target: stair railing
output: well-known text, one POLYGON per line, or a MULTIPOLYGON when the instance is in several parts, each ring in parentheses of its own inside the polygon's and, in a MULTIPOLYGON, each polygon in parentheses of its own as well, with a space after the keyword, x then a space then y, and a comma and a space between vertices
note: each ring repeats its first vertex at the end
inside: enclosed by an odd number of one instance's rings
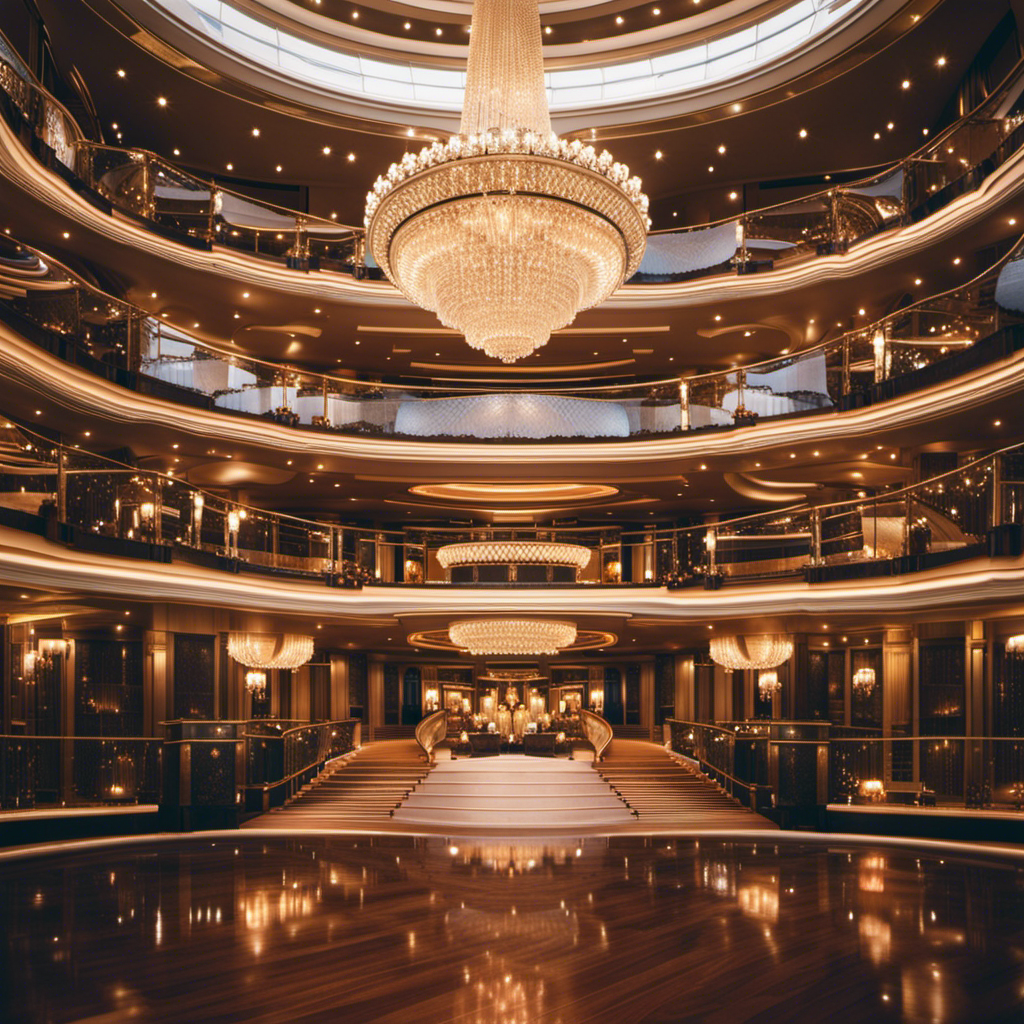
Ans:
POLYGON ((429 763, 434 763, 434 751, 438 744, 447 737, 447 711, 443 709, 426 716, 418 723, 415 729, 415 738, 429 763))
POLYGON ((611 725, 601 716, 589 710, 581 709, 581 719, 585 737, 595 750, 594 763, 601 761, 612 740, 613 734, 611 725))
POLYGON ((246 773, 245 810, 265 811, 283 804, 315 776, 328 761, 358 749, 361 744, 361 723, 357 718, 305 724, 274 735, 246 731, 244 735, 246 773))

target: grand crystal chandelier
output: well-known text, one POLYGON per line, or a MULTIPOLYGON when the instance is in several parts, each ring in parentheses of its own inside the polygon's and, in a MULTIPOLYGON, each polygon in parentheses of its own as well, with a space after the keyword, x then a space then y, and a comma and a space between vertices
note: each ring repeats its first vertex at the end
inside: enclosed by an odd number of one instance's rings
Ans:
POLYGON ((646 244, 648 199, 628 167, 576 139, 569 142, 552 133, 544 80, 538 0, 475 0, 460 132, 445 143, 436 142, 390 166, 367 196, 365 219, 368 250, 390 280, 414 303, 437 314, 442 323, 463 333, 469 345, 509 364, 545 345, 552 332, 571 323, 578 312, 600 303, 637 270, 646 244))
POLYGON ((577 635, 576 625, 571 622, 537 619, 477 619, 454 622, 448 628, 449 638, 453 644, 473 655, 521 655, 525 656, 554 655, 573 644, 577 635))
POLYGON ((735 671, 751 669, 765 671, 778 667, 793 655, 793 642, 790 636, 783 634, 759 634, 743 636, 723 636, 715 637, 710 640, 710 654, 713 661, 727 669, 735 671))
POLYGON ((309 661, 314 651, 314 639, 307 635, 252 632, 231 632, 228 636, 227 649, 230 657, 248 668, 264 670, 273 669, 294 670, 309 661))

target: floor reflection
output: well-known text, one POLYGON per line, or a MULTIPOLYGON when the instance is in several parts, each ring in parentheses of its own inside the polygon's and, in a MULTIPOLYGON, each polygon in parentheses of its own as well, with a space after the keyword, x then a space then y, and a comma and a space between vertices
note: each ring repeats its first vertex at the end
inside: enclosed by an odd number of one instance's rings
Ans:
POLYGON ((1024 1019, 1024 871, 989 861, 937 859, 899 850, 639 838, 509 842, 376 837, 357 839, 285 839, 157 844, 0 867, 1 957, 0 1020, 12 1022, 80 1020, 187 1022, 243 1020, 498 1024, 605 1022, 867 1021, 996 1022, 1024 1019))

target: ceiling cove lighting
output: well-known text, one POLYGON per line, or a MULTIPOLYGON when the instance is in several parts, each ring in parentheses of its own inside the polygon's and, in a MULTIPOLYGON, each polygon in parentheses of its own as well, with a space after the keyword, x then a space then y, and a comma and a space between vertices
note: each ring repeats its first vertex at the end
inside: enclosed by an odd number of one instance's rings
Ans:
POLYGON ((294 670, 309 661, 314 651, 314 639, 306 635, 251 632, 231 632, 228 636, 227 650, 230 657, 248 668, 264 670, 271 669, 294 670))
POLYGON ((777 667, 789 659, 793 652, 793 642, 790 636, 783 634, 759 634, 744 636, 717 636, 710 639, 710 654, 713 661, 725 668, 733 671, 753 669, 765 671, 777 667))
POLYGON ((561 650, 572 645, 576 639, 577 631, 575 623, 563 621, 519 618, 482 619, 453 622, 447 627, 451 642, 474 656, 516 655, 527 656, 556 655, 561 650))
POLYGON ((573 322, 577 313, 601 303, 637 270, 646 244, 648 200, 627 167, 577 139, 567 143, 552 132, 545 88, 538 0, 475 0, 460 133, 445 143, 436 142, 392 165, 367 196, 365 219, 368 248, 391 282, 412 302, 436 313, 442 323, 463 333, 469 345, 507 364, 522 359, 546 344, 552 332, 573 322))

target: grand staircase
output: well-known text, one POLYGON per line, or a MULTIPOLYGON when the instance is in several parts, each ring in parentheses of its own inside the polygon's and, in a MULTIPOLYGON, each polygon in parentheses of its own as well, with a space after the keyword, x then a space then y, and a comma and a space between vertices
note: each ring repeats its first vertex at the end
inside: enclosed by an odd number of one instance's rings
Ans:
POLYGON ((247 823, 247 827, 294 829, 386 829, 390 824, 392 811, 418 783, 422 781, 430 770, 417 743, 411 739, 379 740, 363 746, 355 755, 331 765, 286 805, 259 816, 247 823))
POLYGON ((514 755, 450 759, 443 755, 433 767, 426 764, 420 746, 412 739, 379 740, 365 745, 353 756, 331 765, 286 805, 251 820, 246 827, 270 829, 413 831, 515 835, 538 833, 685 831, 708 832, 727 829, 775 829, 775 824, 745 808, 694 769, 653 742, 615 736, 602 762, 594 767, 588 759, 572 760, 514 755))
POLYGON ((776 829, 774 823, 744 807, 684 762, 670 756, 664 747, 652 742, 615 737, 598 769, 600 774, 639 815, 637 823, 642 830, 666 830, 711 831, 727 829, 776 829))

